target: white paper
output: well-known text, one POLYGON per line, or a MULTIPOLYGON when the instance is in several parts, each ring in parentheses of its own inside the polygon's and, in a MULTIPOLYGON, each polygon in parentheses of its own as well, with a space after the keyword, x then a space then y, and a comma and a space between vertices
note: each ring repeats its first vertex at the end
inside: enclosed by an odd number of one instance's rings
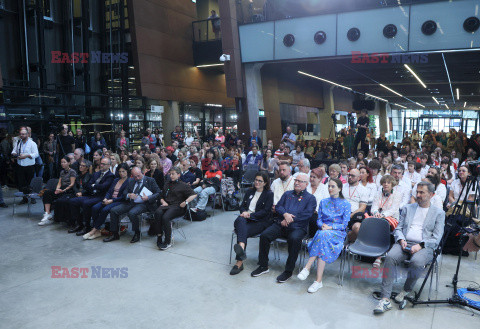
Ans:
POLYGON ((136 199, 133 201, 136 203, 141 203, 143 202, 142 198, 143 196, 147 196, 147 197, 152 195, 153 194, 148 188, 144 187, 143 187, 136 199))

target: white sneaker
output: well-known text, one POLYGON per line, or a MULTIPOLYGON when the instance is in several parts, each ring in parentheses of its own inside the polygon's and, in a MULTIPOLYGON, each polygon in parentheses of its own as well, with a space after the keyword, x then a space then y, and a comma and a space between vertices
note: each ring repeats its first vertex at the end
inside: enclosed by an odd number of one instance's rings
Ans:
POLYGON ((82 236, 84 240, 85 240, 89 239, 90 235, 90 232, 88 232, 82 236))
POLYGON ((47 220, 43 220, 37 224, 40 226, 44 226, 49 225, 54 223, 55 222, 51 219, 45 219, 47 220))
POLYGON ((305 268, 297 275, 298 280, 304 281, 309 275, 309 270, 305 268))
POLYGON ((42 221, 46 221, 49 214, 46 212, 43 214, 43 216, 41 220, 42 221))
POLYGON ((50 220, 52 219, 54 214, 52 212, 49 214, 47 214, 47 219, 50 220))
POLYGON ((314 281, 310 287, 309 287, 307 291, 310 293, 314 293, 318 291, 319 289, 323 287, 323 286, 322 282, 320 282, 314 281))
POLYGON ((400 293, 395 296, 394 300, 398 303, 402 303, 404 301, 405 297, 407 297, 409 293, 410 292, 407 292, 403 290, 400 293))
POLYGON ((102 236, 101 232, 97 230, 94 234, 91 234, 88 238, 88 240, 92 240, 102 236))
POLYGON ((376 314, 381 314, 392 309, 392 307, 391 303, 388 299, 384 299, 382 298, 379 302, 377 306, 374 308, 373 313, 376 314))

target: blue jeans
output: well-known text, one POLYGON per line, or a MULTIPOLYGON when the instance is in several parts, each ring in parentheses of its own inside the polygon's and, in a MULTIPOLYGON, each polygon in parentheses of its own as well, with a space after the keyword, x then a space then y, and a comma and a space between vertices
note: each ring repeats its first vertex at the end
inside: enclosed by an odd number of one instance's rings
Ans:
POLYGON ((204 189, 200 186, 196 188, 195 187, 194 191, 198 196, 197 208, 201 210, 205 209, 208 202, 208 197, 211 195, 216 193, 216 191, 214 187, 207 187, 204 189))
POLYGON ((106 219, 106 218, 110 212, 111 209, 122 204, 122 202, 114 202, 108 205, 103 205, 101 201, 92 207, 92 218, 94 225, 93 227, 98 230, 105 223, 106 219))
POLYGON ((35 165, 37 166, 36 170, 35 177, 43 177, 44 169, 44 164, 42 159, 41 156, 38 156, 35 160, 35 165))

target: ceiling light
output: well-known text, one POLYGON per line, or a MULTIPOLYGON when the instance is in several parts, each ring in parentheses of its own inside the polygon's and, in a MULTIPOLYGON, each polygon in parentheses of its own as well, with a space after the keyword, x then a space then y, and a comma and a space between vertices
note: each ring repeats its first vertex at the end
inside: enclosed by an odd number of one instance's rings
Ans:
POLYGON ((212 67, 217 66, 222 66, 225 64, 221 63, 217 63, 219 64, 211 64, 201 65, 195 66, 198 68, 212 67))
POLYGON ((444 104, 444 105, 448 110, 449 108, 447 104, 444 104))
POLYGON ((419 103, 416 102, 414 103, 422 107, 423 108, 425 108, 425 106, 419 103))
POLYGON ((388 101, 380 97, 367 93, 365 93, 365 95, 370 97, 378 99, 388 103, 388 101))
POLYGON ((438 101, 435 97, 432 97, 433 99, 437 104, 438 105, 440 105, 438 101))
POLYGON ((392 104, 400 107, 403 108, 406 108, 404 109, 408 108, 404 106, 396 103, 394 103, 392 104))
POLYGON ((459 100, 459 88, 456 88, 456 92, 457 100, 459 100))
POLYGON ((466 107, 467 102, 464 102, 464 106, 462 107, 466 107))
POLYGON ((413 74, 413 75, 420 83, 424 88, 427 88, 425 84, 423 82, 413 70, 406 64, 403 65, 413 74))
POLYGON ((399 93, 386 86, 382 84, 379 84, 379 85, 395 94, 401 97, 402 97, 404 96, 399 93))
POLYGON ((298 71, 298 73, 303 75, 308 76, 312 78, 320 80, 336 86, 352 91, 352 88, 347 87, 331 81, 315 76, 301 71, 298 71))

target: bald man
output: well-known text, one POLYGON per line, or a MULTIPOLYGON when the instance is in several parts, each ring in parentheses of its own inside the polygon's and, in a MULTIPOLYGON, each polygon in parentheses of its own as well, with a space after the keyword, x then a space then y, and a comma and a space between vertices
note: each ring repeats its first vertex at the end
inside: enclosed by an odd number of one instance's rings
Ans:
POLYGON ((360 228, 360 224, 364 218, 365 213, 369 195, 369 191, 365 187, 360 184, 360 173, 358 169, 351 169, 348 175, 348 183, 343 185, 342 192, 345 199, 350 202, 351 208, 351 219, 349 223, 349 227, 351 230, 348 235, 349 239, 351 242, 355 241, 358 234, 360 228))

